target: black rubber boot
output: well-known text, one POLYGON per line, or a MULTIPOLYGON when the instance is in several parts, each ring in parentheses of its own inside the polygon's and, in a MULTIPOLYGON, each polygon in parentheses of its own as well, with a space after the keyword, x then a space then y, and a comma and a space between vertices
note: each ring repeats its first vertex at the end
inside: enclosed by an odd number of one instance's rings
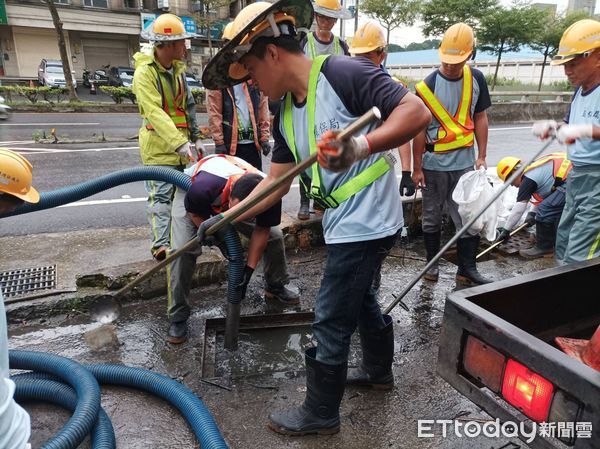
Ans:
POLYGON ((347 384, 366 386, 381 390, 389 390, 393 388, 394 382, 392 370, 392 366, 394 351, 393 320, 389 315, 383 315, 386 325, 382 330, 366 333, 361 331, 360 336, 363 358, 360 366, 356 368, 348 368, 347 384))
POLYGON ((534 247, 519 251, 519 254, 523 257, 530 259, 541 258, 541 257, 548 258, 553 257, 556 237, 556 229, 553 223, 547 223, 536 221, 536 243, 534 247))
MULTIPOLYGON (((441 231, 431 233, 423 232, 424 242, 425 246, 427 255, 427 259, 428 263, 440 250, 441 231)), ((439 275, 439 264, 436 262, 425 274, 423 278, 430 281, 437 282, 439 275)))
POLYGON ((464 286, 468 286, 486 284, 492 282, 491 280, 485 278, 477 271, 476 262, 476 256, 480 241, 480 236, 472 236, 474 237, 459 238, 457 244, 458 268, 456 279, 457 284, 464 286))
POLYGON ((278 301, 285 305, 295 305, 299 304, 299 295, 295 293, 283 285, 270 285, 265 288, 265 297, 268 299, 273 299, 278 301))
POLYGON ((310 201, 306 191, 302 183, 300 183, 300 189, 299 187, 300 195, 300 207, 297 216, 298 220, 308 220, 310 217, 310 201))
POLYGON ((279 412, 270 413, 268 427, 275 432, 286 435, 302 435, 313 434, 328 435, 338 433, 340 428, 339 409, 344 390, 347 371, 347 363, 336 365, 330 365, 319 362, 315 359, 316 353, 316 348, 311 348, 306 351, 305 356, 307 375, 307 389, 305 401, 301 406, 279 412))
POLYGON ((167 333, 166 341, 173 344, 180 344, 186 342, 188 339, 188 328, 187 321, 179 321, 177 322, 173 322, 171 323, 167 333))

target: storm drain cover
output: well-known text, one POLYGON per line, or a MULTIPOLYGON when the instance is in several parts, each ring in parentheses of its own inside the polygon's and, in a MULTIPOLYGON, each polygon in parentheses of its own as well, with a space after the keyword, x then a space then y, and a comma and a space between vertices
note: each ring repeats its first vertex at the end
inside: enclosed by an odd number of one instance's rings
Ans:
POLYGON ((40 290, 52 289, 56 287, 56 265, 51 266, 22 269, 0 272, 0 284, 4 297, 10 298, 23 295, 40 290))

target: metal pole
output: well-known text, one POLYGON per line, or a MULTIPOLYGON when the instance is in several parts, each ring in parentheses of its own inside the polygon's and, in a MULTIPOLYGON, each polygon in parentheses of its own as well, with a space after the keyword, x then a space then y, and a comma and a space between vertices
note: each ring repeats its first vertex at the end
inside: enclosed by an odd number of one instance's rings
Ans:
MULTIPOLYGON (((499 241, 495 243, 481 252, 476 256, 476 259, 478 259, 492 250, 504 242, 504 239, 503 241, 499 241)), ((527 223, 522 223, 519 227, 515 228, 512 232, 510 232, 509 236, 512 236, 526 227, 527 227, 527 223)))
POLYGON ((446 244, 425 266, 419 274, 409 283, 395 300, 385 309, 384 314, 389 314, 393 309, 404 297, 421 278, 462 235, 470 228, 473 224, 504 192, 512 183, 516 178, 522 174, 527 166, 534 162, 551 144, 556 137, 552 137, 548 142, 541 147, 527 163, 521 165, 521 168, 515 171, 505 182, 499 191, 491 198, 488 201, 475 216, 470 219, 446 244))

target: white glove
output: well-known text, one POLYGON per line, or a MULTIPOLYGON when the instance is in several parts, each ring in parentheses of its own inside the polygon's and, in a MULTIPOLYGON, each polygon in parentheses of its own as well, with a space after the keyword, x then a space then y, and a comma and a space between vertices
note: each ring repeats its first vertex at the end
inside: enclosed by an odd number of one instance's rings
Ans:
POLYGON ((367 158, 370 154, 370 146, 367 138, 363 135, 356 137, 352 137, 341 142, 335 138, 340 131, 330 130, 323 134, 322 138, 317 145, 318 149, 318 159, 319 163, 322 167, 335 172, 347 170, 354 162, 367 158))
POLYGON ((557 122, 554 120, 545 120, 541 121, 538 121, 533 124, 532 131, 533 135, 543 140, 547 139, 549 137, 555 136, 558 126, 557 122))
POLYGON ((583 138, 592 138, 593 134, 593 124, 585 124, 575 125, 566 124, 561 126, 558 130, 557 135, 557 139, 560 144, 573 144, 577 140, 583 138))
POLYGON ((186 142, 176 149, 176 151, 180 157, 185 158, 190 158, 191 154, 190 142, 186 142))

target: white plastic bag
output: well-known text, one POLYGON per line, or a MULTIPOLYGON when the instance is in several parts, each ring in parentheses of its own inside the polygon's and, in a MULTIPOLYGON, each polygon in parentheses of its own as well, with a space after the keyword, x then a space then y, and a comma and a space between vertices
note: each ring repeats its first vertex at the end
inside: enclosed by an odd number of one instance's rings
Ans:
MULTIPOLYGON (((458 204, 458 211, 464 224, 471 220, 494 195, 494 189, 488 182, 485 168, 481 167, 479 170, 471 171, 464 174, 459 180, 452 195, 453 200, 458 204)), ((498 206, 496 200, 473 224, 468 232, 472 235, 479 234, 484 237, 489 241, 493 241, 496 236, 496 228, 498 217, 498 206)))

